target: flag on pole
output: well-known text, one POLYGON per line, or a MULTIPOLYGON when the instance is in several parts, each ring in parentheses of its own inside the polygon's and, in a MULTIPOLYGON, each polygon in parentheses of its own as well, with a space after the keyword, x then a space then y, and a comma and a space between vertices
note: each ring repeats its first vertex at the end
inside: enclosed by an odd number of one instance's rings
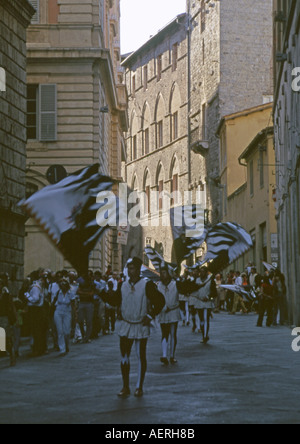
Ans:
POLYGON ((174 241, 173 244, 173 250, 175 254, 178 268, 181 264, 181 263, 195 253, 205 241, 207 234, 207 230, 204 224, 204 211, 201 205, 188 205, 186 206, 181 206, 170 209, 170 219, 174 241), (195 234, 193 235, 186 235, 190 232, 195 234))
POLYGON ((213 272, 221 271, 236 260, 250 249, 253 245, 252 239, 249 233, 242 227, 235 223, 227 222, 225 223, 220 223, 209 229, 207 237, 205 241, 207 246, 207 252, 204 260, 210 261, 209 269, 213 272))
POLYGON ((81 274, 87 273, 88 269, 89 254, 95 247, 98 241, 105 231, 109 227, 111 222, 108 217, 106 226, 99 226, 96 219, 97 212, 103 206, 95 201, 98 194, 103 191, 110 191, 115 182, 111 177, 104 176, 99 174, 99 165, 95 164, 76 172, 54 185, 47 186, 34 194, 28 199, 19 204, 31 218, 33 218, 49 237, 62 253, 67 261, 81 274))

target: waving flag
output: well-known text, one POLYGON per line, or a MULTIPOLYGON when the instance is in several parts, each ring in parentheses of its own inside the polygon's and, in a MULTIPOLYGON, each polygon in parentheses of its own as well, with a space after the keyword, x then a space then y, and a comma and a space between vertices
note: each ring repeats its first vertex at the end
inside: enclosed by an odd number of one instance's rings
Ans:
POLYGON ((180 266, 182 262, 194 254, 201 246, 205 241, 207 234, 207 230, 204 225, 204 211, 201 205, 188 205, 174 208, 171 208, 170 213, 170 218, 174 242, 173 245, 173 249, 176 257, 177 265, 180 266))
POLYGON ((227 223, 220 223, 210 229, 206 239, 207 251, 206 259, 211 260, 216 259, 224 250, 228 255, 229 263, 233 262, 247 251, 253 246, 252 240, 250 234, 239 225, 235 223, 225 222, 227 223))
POLYGON ((176 272, 176 265, 174 264, 167 263, 164 259, 154 248, 150 246, 146 246, 145 250, 144 250, 147 256, 152 263, 156 271, 156 272, 160 274, 162 264, 162 266, 167 265, 169 272, 171 276, 174 276, 176 272))
POLYGON ((246 290, 242 287, 238 285, 220 285, 220 287, 228 290, 238 294, 243 297, 243 299, 247 302, 253 302, 258 298, 253 290, 248 291, 246 290))
POLYGON ((88 269, 88 261, 89 255, 96 245, 99 239, 112 221, 108 219, 106 226, 98 226, 96 218, 97 212, 101 208, 101 204, 96 204, 96 198, 99 192, 104 191, 109 191, 115 182, 113 179, 99 174, 99 165, 96 164, 79 171, 71 175, 54 185, 47 186, 33 195, 27 200, 20 203, 28 215, 34 219, 43 229, 54 243, 60 250, 64 256, 80 274, 86 273, 88 269))

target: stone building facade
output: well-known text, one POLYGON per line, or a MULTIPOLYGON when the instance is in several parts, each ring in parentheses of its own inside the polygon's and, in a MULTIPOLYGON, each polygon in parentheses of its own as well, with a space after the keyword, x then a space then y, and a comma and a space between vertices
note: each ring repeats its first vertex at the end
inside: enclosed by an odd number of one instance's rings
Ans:
POLYGON ((209 222, 214 223, 221 219, 222 188, 220 188, 220 143, 216 135, 221 118, 238 111, 260 105, 270 100, 273 93, 272 84, 272 0, 254 0, 250 2, 243 0, 226 0, 210 2, 203 0, 197 1, 187 0, 187 8, 189 20, 188 28, 189 56, 189 117, 190 161, 191 168, 190 175, 190 186, 195 187, 205 183, 208 193, 209 222))
MULTIPOLYGON (((99 163, 102 174, 111 175, 115 178, 121 178, 121 163, 125 158, 123 131, 127 131, 127 99, 121 66, 120 49, 120 0, 87 0, 80 2, 68 0, 30 0, 36 8, 36 13, 28 30, 28 77, 27 100, 28 105, 27 126, 28 141, 27 146, 28 159, 26 180, 27 186, 27 195, 49 184, 47 177, 47 172, 50 166, 64 167, 67 175, 92 163, 99 163)), ((40 266, 57 270, 67 266, 63 257, 50 242, 33 221, 29 220, 26 225, 26 243, 25 266, 27 273, 40 266)), ((109 263, 119 272, 121 260, 121 249, 116 242, 116 233, 111 232, 106 234, 92 254, 90 264, 91 268, 105 270, 109 263)))
POLYGON ((22 281, 24 273, 24 227, 25 219, 17 205, 19 201, 25 197, 26 144, 26 29, 35 11, 27 0, 0 0, 0 59, 1 77, 0 100, 0 272, 8 272, 16 285, 22 281))
POLYGON ((149 224, 140 229, 139 239, 134 236, 130 235, 126 254, 142 256, 144 247, 148 244, 156 248, 168 261, 172 260, 172 235, 170 226, 169 221, 168 213, 164 214, 163 200, 151 198, 151 192, 155 191, 167 193, 188 191, 189 185, 188 142, 187 109, 187 60, 186 13, 177 17, 123 62, 125 70, 125 78, 129 96, 129 130, 126 137, 127 158, 126 165, 126 179, 129 189, 144 192, 148 199, 142 210, 142 220, 149 224))
POLYGON ((300 325, 300 278, 299 274, 300 266, 300 128, 300 5, 298 0, 274 0, 274 81, 275 85, 274 100, 274 121, 276 125, 275 135, 276 169, 276 176, 277 188, 276 193, 280 256, 280 267, 286 278, 290 323, 294 325, 300 325))

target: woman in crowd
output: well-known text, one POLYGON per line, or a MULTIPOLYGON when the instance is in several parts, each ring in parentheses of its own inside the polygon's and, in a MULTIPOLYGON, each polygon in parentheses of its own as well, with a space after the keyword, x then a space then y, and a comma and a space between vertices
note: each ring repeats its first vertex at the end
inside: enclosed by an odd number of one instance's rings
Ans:
POLYGON ((58 343, 60 352, 58 356, 65 356, 69 351, 69 342, 71 333, 72 321, 72 310, 74 309, 75 297, 74 293, 71 290, 70 285, 67 279, 62 279, 59 284, 60 289, 58 293, 53 302, 56 308, 54 318, 57 330, 58 336, 58 343))

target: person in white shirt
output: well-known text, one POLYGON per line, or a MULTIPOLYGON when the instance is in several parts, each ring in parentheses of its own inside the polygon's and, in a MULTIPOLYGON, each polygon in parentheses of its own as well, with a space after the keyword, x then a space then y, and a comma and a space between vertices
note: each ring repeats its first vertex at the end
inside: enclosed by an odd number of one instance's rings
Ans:
POLYGON ((177 344, 177 335, 178 323, 181 318, 180 313, 179 294, 176 281, 171 278, 167 264, 162 263, 161 270, 161 280, 158 285, 158 291, 164 296, 166 304, 159 316, 159 322, 161 326, 162 336, 162 349, 163 355, 161 359, 162 363, 167 366, 169 365, 168 355, 168 345, 170 340, 170 361, 173 365, 177 363, 175 356, 177 344))
POLYGON ((60 289, 53 302, 56 308, 54 317, 56 325, 58 336, 58 343, 60 352, 58 356, 65 356, 69 351, 69 342, 71 333, 72 313, 74 309, 75 305, 75 300, 76 296, 71 290, 68 280, 64 279, 59 283, 60 289))
POLYGON ((45 273, 43 273, 39 280, 39 274, 37 271, 33 276, 33 284, 27 297, 28 301, 29 312, 33 341, 33 356, 40 356, 46 353, 47 349, 47 323, 46 314, 44 308, 45 299, 48 294, 48 275, 45 273))

